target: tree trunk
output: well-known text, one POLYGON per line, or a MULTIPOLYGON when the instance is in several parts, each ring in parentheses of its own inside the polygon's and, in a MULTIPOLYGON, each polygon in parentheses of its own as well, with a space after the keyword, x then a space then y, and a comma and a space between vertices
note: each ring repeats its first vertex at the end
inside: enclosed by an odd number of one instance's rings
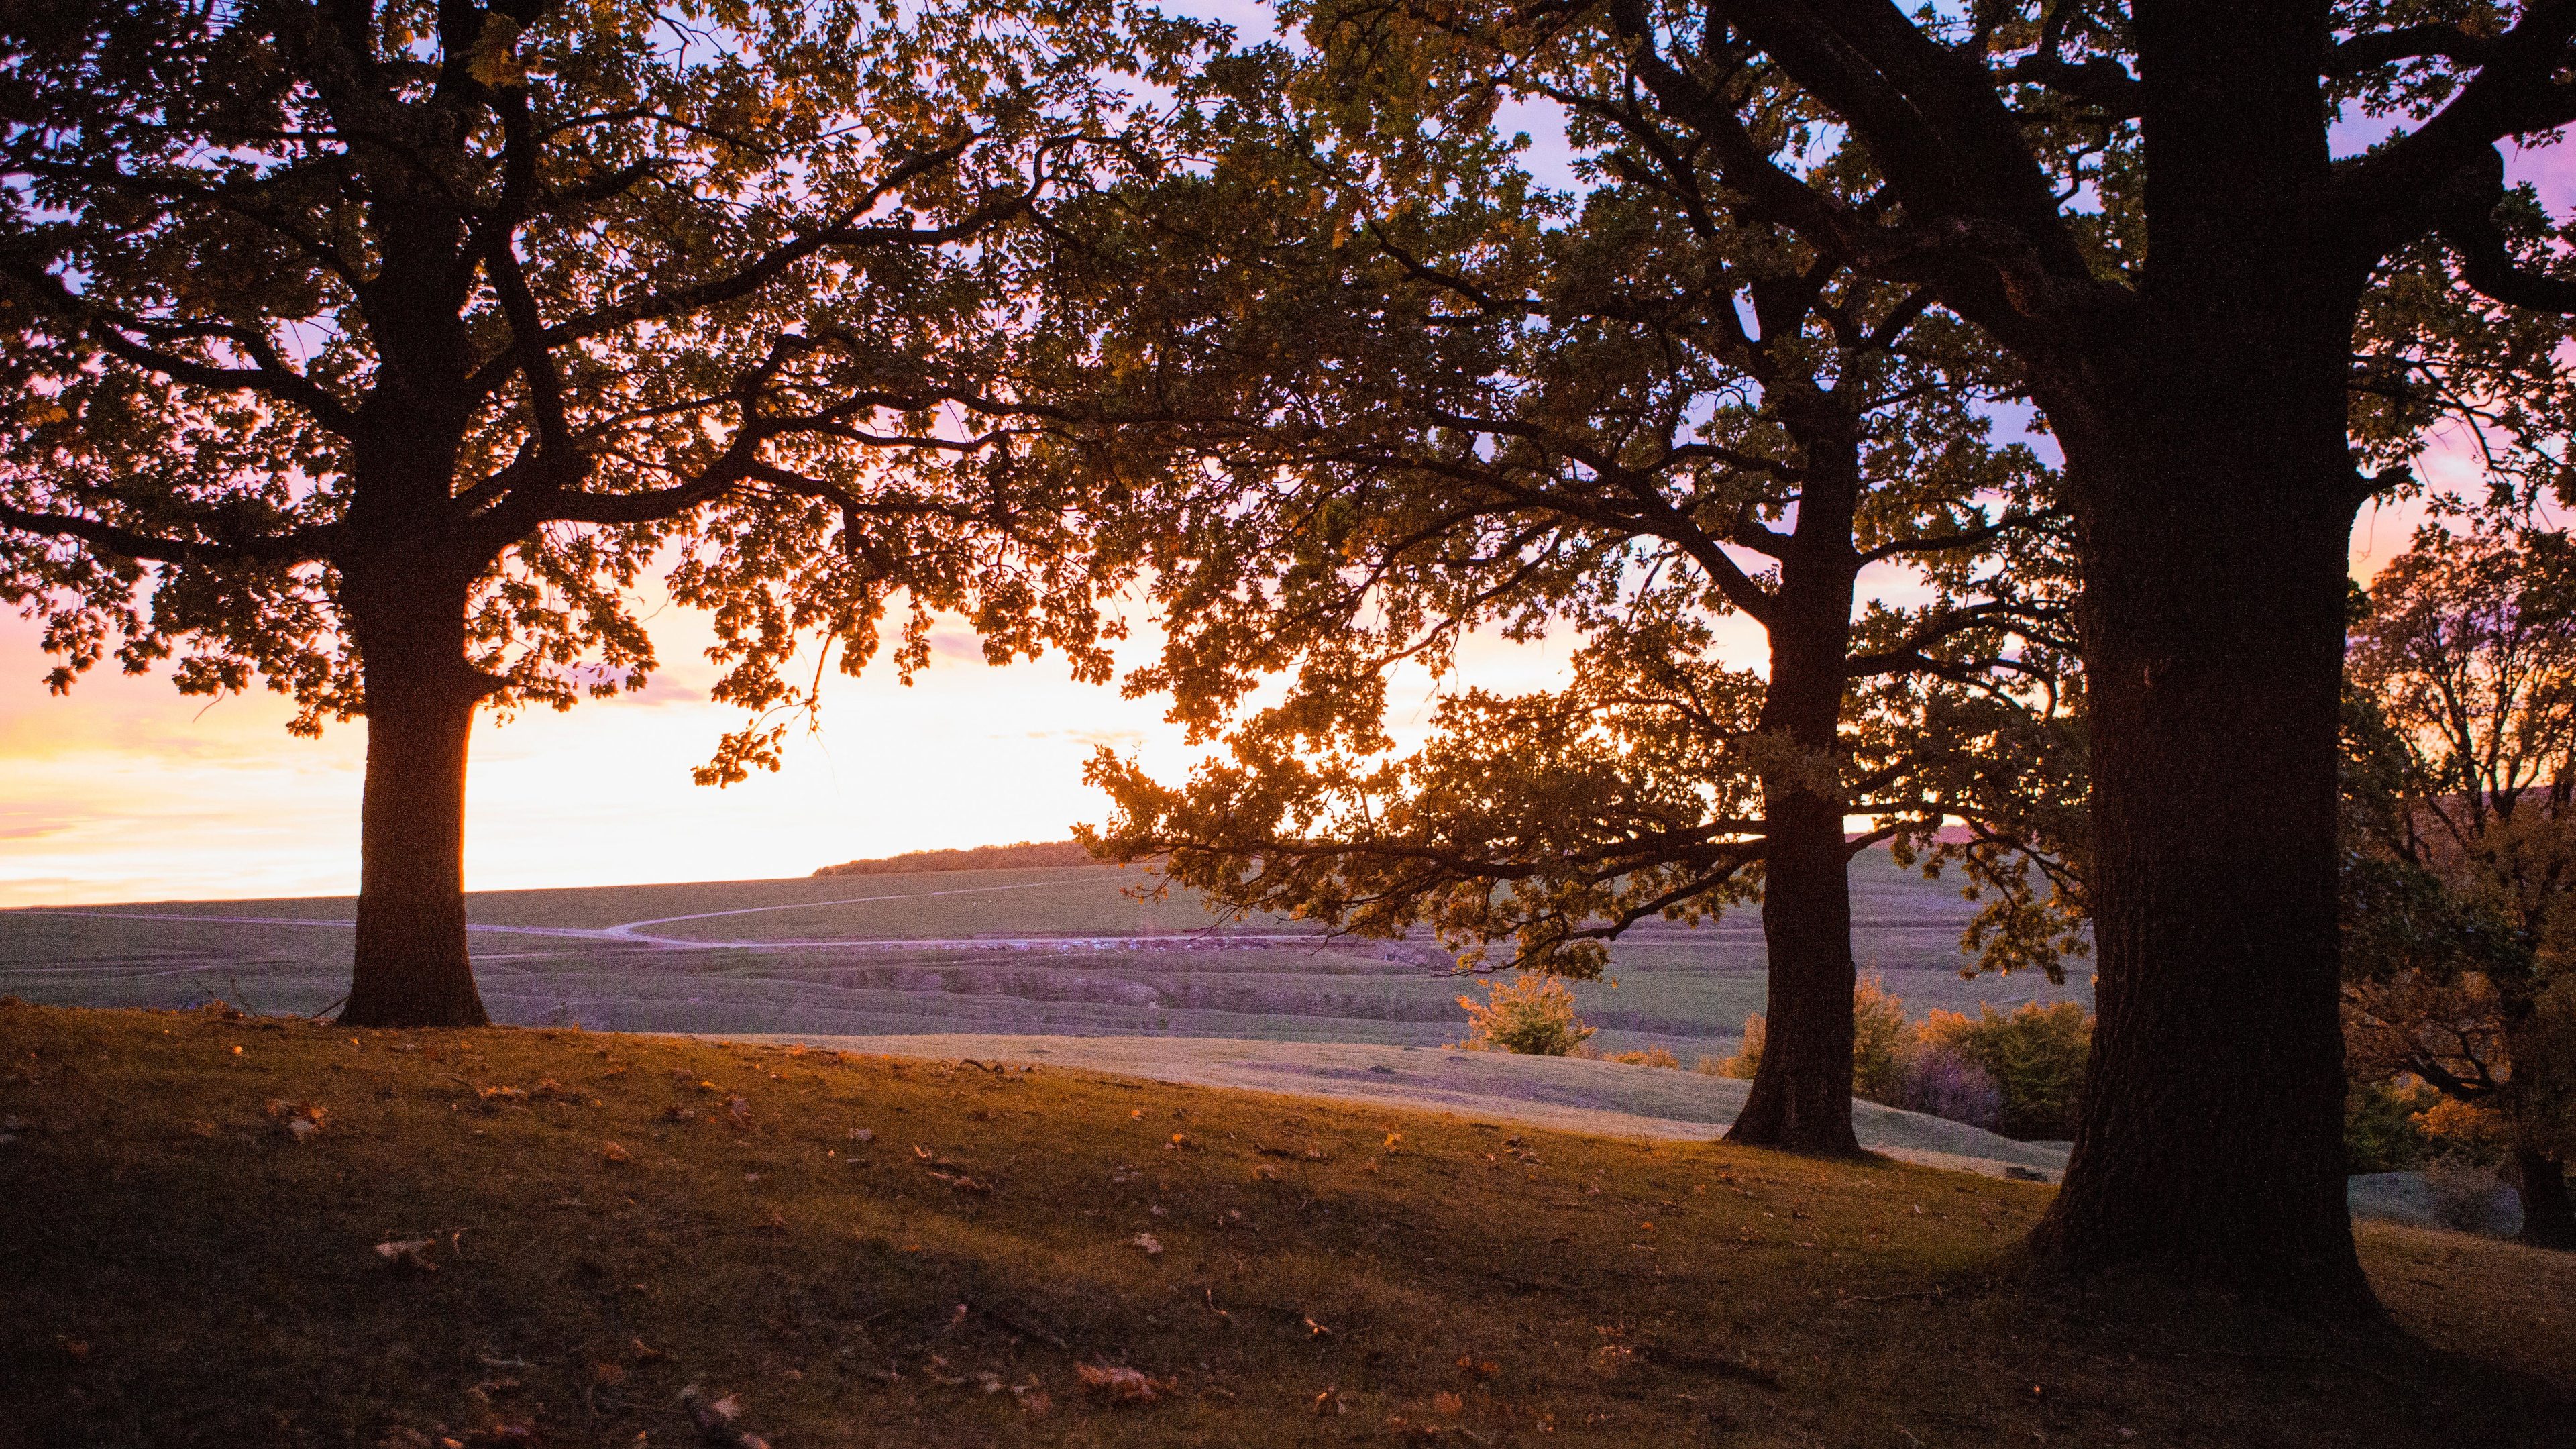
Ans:
POLYGON ((2033 354, 2032 384, 2064 450, 2085 578, 2079 613, 2089 725, 2098 1019, 2073 1153, 2061 1191, 2030 1242, 2040 1261, 2082 1271, 2127 1264, 2335 1315, 2377 1313, 2351 1241, 2342 1150, 2343 1045, 2338 1016, 2336 769, 2350 524, 2360 497, 2346 433, 2351 337, 2369 260, 2332 204, 2327 105, 2305 22, 2249 27, 2217 0, 2187 0, 2138 11, 2147 232, 2134 304, 2033 354))
POLYGON ((422 590, 426 595, 349 609, 363 662, 368 735, 352 988, 340 1022, 363 1026, 480 1026, 489 1020, 470 968, 463 894, 462 849, 467 751, 474 713, 487 690, 486 681, 465 663, 462 590, 422 590))
POLYGON ((1763 734, 1794 746, 1801 758, 1766 774, 1762 921, 1766 945, 1767 998, 1764 1049, 1745 1106, 1727 1134, 1731 1142, 1833 1155, 1860 1153, 1852 1122, 1854 966, 1839 767, 1839 731, 1846 690, 1857 562, 1851 530, 1860 485, 1854 420, 1817 398, 1794 412, 1808 470, 1771 617, 1765 621, 1771 663, 1759 725, 1763 734))
POLYGON ((2523 1217, 2518 1239, 2534 1246, 2576 1252, 2576 1202, 2572 1202, 2563 1159, 2531 1148, 2517 1148, 2515 1155, 2523 1217))
POLYGON ((1767 1000, 1763 1053, 1745 1105, 1726 1136, 1729 1142, 1826 1154, 1858 1155, 1852 1118, 1855 968, 1851 948, 1847 865, 1839 801, 1801 791, 1768 808, 1762 919, 1767 950, 1767 1000))
POLYGON ((2062 1189, 2030 1243, 2042 1261, 2082 1272, 2128 1264, 2338 1313, 2376 1311, 2351 1243, 2342 1155, 2343 1045, 2338 1019, 2336 759, 2352 487, 2344 440, 2340 344, 2303 377, 2279 314, 2244 304, 2232 359, 2213 345, 2175 347, 2129 386, 2106 434, 2063 429, 2086 563, 2082 612, 2092 744, 2091 797, 2098 1018, 2073 1153, 2062 1189))

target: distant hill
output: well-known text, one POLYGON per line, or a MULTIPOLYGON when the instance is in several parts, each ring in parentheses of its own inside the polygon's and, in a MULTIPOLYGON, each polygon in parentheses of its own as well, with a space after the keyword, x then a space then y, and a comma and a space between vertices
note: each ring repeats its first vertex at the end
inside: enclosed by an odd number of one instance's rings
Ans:
POLYGON ((1055 842, 1024 842, 959 849, 943 849, 909 852, 883 858, 863 859, 823 867, 812 873, 816 877, 887 875, 991 869, 1060 867, 1100 864, 1079 842, 1067 840, 1055 842))

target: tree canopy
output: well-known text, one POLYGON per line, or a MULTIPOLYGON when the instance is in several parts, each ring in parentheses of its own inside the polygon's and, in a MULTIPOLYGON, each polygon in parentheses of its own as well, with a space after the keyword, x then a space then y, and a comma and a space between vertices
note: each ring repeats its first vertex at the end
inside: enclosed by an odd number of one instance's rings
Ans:
POLYGON ((371 739, 354 1015, 363 1020, 479 1020, 464 960, 457 860, 465 732, 476 707, 555 706, 639 686, 654 662, 632 590, 662 560, 672 597, 713 613, 722 699, 756 712, 700 774, 719 783, 775 761, 781 724, 758 713, 811 703, 812 687, 781 672, 802 641, 854 671, 878 651, 889 601, 908 600, 897 660, 921 662, 930 610, 967 613, 996 660, 1060 645, 1083 675, 1106 669, 1095 591, 1121 567, 1026 417, 1020 312, 1038 211, 1110 174, 1151 140, 1147 101, 1205 32, 1115 3, 928 6, 244 0, 238 4, 13 7, 0 101, 0 357, 15 415, 0 450, 0 595, 44 619, 57 689, 113 652, 128 671, 170 661, 181 690, 212 694, 260 681, 295 698, 299 732, 363 713, 371 739))
MULTIPOLYGON (((1763 896, 1778 999, 1799 982, 1828 1002, 1810 1063, 1786 1005, 1765 1070, 1819 1081, 1812 1148, 1850 1150, 1848 854, 1890 838, 1966 865, 1999 895, 1972 935, 1996 964, 2050 964, 2075 941, 2075 913, 2025 872, 2065 844, 2027 803, 2034 774, 2068 797, 2073 765, 2064 531, 2035 454, 1993 437, 1987 407, 2011 394, 1980 339, 1914 288, 1863 277, 1711 203, 1715 177, 1671 126, 1568 63, 1560 79, 1581 161, 1573 193, 1537 186, 1471 102, 1405 121, 1423 78, 1396 55, 1325 50, 1302 62, 1273 47, 1213 66, 1192 148, 1216 159, 1064 216, 1075 262, 1055 286, 1114 365, 1102 388, 1131 468, 1154 477, 1153 579, 1168 645, 1132 687, 1173 694, 1178 716, 1227 741, 1228 757, 1175 787, 1105 757, 1094 769, 1121 812, 1099 839, 1240 910, 1288 910, 1368 933, 1428 925, 1469 952, 1508 938, 1512 965, 1590 975, 1610 939, 1644 918, 1692 919, 1763 896), (1581 638, 1568 686, 1512 698, 1474 689, 1444 697, 1420 750, 1394 753, 1387 718, 1392 672, 1410 665, 1443 674, 1476 630, 1581 638), (1768 640, 1765 670, 1722 657, 1719 628, 1748 619, 1768 640), (1281 677, 1285 694, 1246 709, 1248 692, 1281 677), (1964 818, 1975 841, 1938 836, 1964 818)), ((1813 144, 1813 128, 1791 115, 1777 144, 1813 144)))
POLYGON ((2351 648, 2355 703, 2346 783, 2351 842, 2346 878, 2345 1020, 2356 1075, 2366 1081, 2407 1073, 2501 1120, 2522 1186, 2528 1241, 2576 1248, 2565 1164, 2576 1155, 2576 554, 2565 535, 2488 521, 2458 532, 2431 524, 2375 578, 2351 648))

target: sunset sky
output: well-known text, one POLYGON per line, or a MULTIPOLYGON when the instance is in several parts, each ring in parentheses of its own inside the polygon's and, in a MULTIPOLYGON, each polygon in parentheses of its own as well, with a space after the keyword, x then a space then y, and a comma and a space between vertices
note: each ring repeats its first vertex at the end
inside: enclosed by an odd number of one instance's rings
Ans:
MULTIPOLYGON (((886 670, 832 689, 819 735, 794 735, 784 771, 723 790, 693 786, 688 772, 740 716, 708 701, 699 622, 675 609, 655 621, 663 669, 644 694, 477 726, 470 777, 467 880, 474 889, 792 876, 838 860, 924 848, 1063 837, 1074 821, 1101 819, 1104 800, 1080 782, 1082 762, 1103 742, 1176 775, 1191 758, 1156 702, 1070 681, 1058 660, 996 670, 983 664, 963 626, 942 627, 936 663, 908 689, 886 670)), ((363 726, 338 726, 317 743, 287 736, 285 702, 264 692, 210 703, 178 696, 166 678, 93 673, 66 698, 48 698, 40 681, 46 665, 32 626, 9 616, 0 622, 0 906, 338 893, 354 890, 363 726)), ((1567 649, 1478 643, 1467 654, 1465 681, 1501 689, 1537 688, 1555 676, 1567 649)), ((2364 577, 2402 548, 2411 518, 2392 511, 2365 515, 2354 536, 2355 573, 2364 577)), ((1416 723, 1426 715, 1431 684, 1416 678, 1398 713, 1416 723)), ((1739 629, 1731 642, 1742 663, 1759 662, 1759 635, 1739 629)))

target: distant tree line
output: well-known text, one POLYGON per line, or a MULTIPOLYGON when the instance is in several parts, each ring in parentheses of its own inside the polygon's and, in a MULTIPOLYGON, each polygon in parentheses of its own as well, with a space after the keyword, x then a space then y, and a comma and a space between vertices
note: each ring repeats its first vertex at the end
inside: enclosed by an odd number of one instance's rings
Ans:
POLYGON ((957 849, 938 849, 906 852, 889 857, 862 859, 822 867, 813 872, 814 877, 891 875, 954 871, 1077 866, 1093 866, 1099 863, 1088 847, 1075 840, 1052 842, 1024 842, 957 849))

